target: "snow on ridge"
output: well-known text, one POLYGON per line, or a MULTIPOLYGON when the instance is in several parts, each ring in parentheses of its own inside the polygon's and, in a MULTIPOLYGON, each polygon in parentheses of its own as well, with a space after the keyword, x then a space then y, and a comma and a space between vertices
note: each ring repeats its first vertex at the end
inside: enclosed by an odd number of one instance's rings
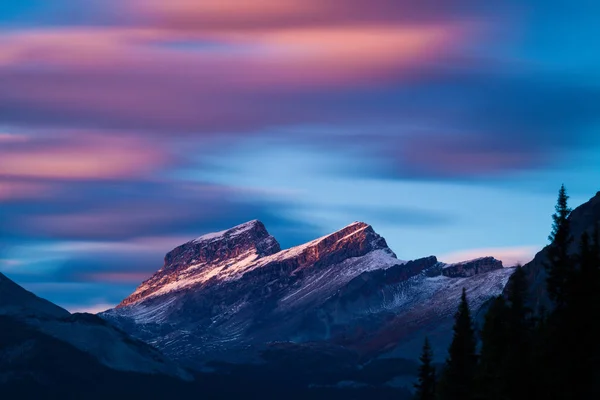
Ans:
MULTIPOLYGON (((174 292, 205 283, 209 280, 214 279, 221 281, 230 281, 239 279, 246 273, 273 263, 296 257, 328 238, 350 228, 355 228, 341 238, 337 242, 346 240, 370 227, 367 223, 356 221, 341 229, 303 244, 280 251, 271 255, 261 257, 254 249, 239 255, 235 258, 206 263, 191 264, 179 272, 174 280, 172 275, 168 275, 158 280, 150 279, 138 287, 133 294, 137 294, 155 288, 158 289, 135 302, 136 305, 148 299, 174 292)), ((402 263, 389 248, 377 250, 362 257, 368 266, 358 268, 368 270, 380 268, 385 268, 402 263)), ((259 220, 252 220, 224 231, 205 234, 192 242, 209 242, 226 238, 232 238, 249 230, 256 226, 259 220)))
MULTIPOLYGON (((177 279, 164 284, 163 280, 140 286, 134 293, 142 292, 152 287, 159 287, 159 289, 140 299, 138 303, 147 299, 178 291, 189 287, 204 283, 213 278, 222 281, 229 281, 241 278, 245 273, 272 263, 296 257, 312 247, 317 245, 327 238, 349 227, 358 227, 337 241, 344 240, 366 229, 371 225, 360 222, 354 222, 344 228, 301 245, 290 248, 262 258, 253 250, 240 255, 234 259, 225 260, 215 263, 203 263, 190 265, 178 274, 177 279)), ((235 236, 252 228, 259 221, 253 220, 225 231, 204 235, 195 241, 203 241, 212 240, 225 236, 235 236)), ((375 266, 371 260, 367 269, 384 268, 401 262, 396 259, 394 253, 388 249, 377 250, 377 259, 381 262, 381 266, 375 266)), ((364 260, 368 260, 376 254, 372 254, 364 260)))
POLYGON ((159 289, 140 299, 135 303, 141 303, 147 299, 178 291, 195 285, 204 283, 213 278, 221 280, 231 280, 239 278, 259 257, 256 251, 252 250, 242 254, 235 258, 223 261, 216 264, 204 263, 190 265, 188 268, 178 273, 177 279, 167 283, 163 283, 164 279, 151 284, 142 284, 133 294, 142 292, 152 287, 159 287, 159 289), (209 266, 207 269, 202 268, 209 266))
POLYGON ((234 237, 247 231, 251 229, 257 225, 260 221, 255 219, 222 231, 209 233, 208 233, 201 236, 192 241, 193 242, 213 241, 227 236, 230 237, 234 237))
POLYGON ((277 260, 279 260, 298 255, 306 249, 316 245, 326 239, 348 228, 355 226, 361 226, 360 228, 351 232, 344 237, 339 239, 338 242, 348 238, 349 237, 371 226, 363 222, 356 221, 338 230, 328 234, 324 235, 306 243, 283 250, 270 256, 277 260), (279 256, 281 257, 274 257, 279 256))
POLYGON ((333 292, 347 283, 362 273, 380 269, 385 269, 402 264, 402 261, 397 260, 387 249, 376 249, 362 256, 348 258, 339 263, 332 265, 331 268, 321 271, 314 271, 317 272, 303 282, 301 286, 287 293, 284 297, 280 299, 278 304, 280 308, 284 308, 299 304, 313 296, 325 293, 328 298, 333 292))
POLYGON ((371 226, 370 225, 364 222, 359 221, 355 221, 353 222, 338 230, 338 231, 343 230, 350 227, 357 225, 360 225, 364 227, 365 228, 369 226, 371 226))

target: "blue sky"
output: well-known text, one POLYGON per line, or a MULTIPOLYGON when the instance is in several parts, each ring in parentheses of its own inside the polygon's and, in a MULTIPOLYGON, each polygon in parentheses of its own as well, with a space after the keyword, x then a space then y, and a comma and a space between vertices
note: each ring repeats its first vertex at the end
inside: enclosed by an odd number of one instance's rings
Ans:
POLYGON ((600 28, 596 20, 600 6, 594 1, 508 1, 496 4, 473 1, 304 0, 260 1, 207 0, 201 3, 189 0, 25 1, 0 3, 0 270, 30 290, 72 310, 99 310, 116 304, 162 265, 162 256, 173 247, 203 233, 223 229, 253 219, 260 219, 285 248, 337 230, 358 219, 373 225, 402 260, 435 254, 445 262, 492 254, 510 263, 525 261, 546 243, 559 184, 566 183, 573 207, 585 202, 600 189, 600 28))

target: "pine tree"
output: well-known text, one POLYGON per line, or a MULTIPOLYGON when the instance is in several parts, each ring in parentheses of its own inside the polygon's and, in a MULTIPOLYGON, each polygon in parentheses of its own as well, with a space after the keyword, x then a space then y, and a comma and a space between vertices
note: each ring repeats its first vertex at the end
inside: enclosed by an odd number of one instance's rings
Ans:
POLYGON ((570 209, 567 204, 568 197, 563 185, 560 190, 553 220, 553 229, 549 238, 552 242, 548 252, 548 272, 547 289, 555 307, 550 313, 546 326, 546 341, 545 352, 539 360, 541 368, 545 370, 548 394, 559 398, 582 399, 592 398, 591 393, 595 378, 594 371, 596 367, 594 363, 599 332, 596 327, 599 314, 598 310, 600 287, 600 281, 594 248, 596 243, 591 244, 589 236, 586 232, 581 237, 578 255, 573 257, 570 253, 572 240, 569 223, 570 209))
POLYGON ((435 367, 432 365, 433 361, 433 353, 428 338, 425 339, 420 360, 421 364, 419 368, 418 381, 414 386, 416 389, 415 400, 435 400, 435 390, 436 384, 435 367))
POLYGON ((569 217, 571 210, 568 206, 568 197, 563 184, 559 191, 558 198, 552 218, 553 222, 552 231, 549 237, 551 243, 548 249, 548 261, 545 266, 548 274, 546 284, 549 297, 554 303, 545 325, 544 337, 538 339, 544 341, 545 345, 537 361, 540 367, 544 372, 543 380, 547 382, 540 389, 545 390, 547 395, 556 396, 570 396, 573 389, 572 384, 575 376, 574 368, 568 368, 574 361, 572 348, 574 339, 572 322, 573 310, 573 302, 576 298, 576 284, 575 261, 569 252, 572 241, 570 230, 569 217))
POLYGON ((477 363, 475 334, 472 320, 465 289, 463 288, 460 305, 455 315, 454 334, 449 350, 449 355, 445 367, 442 381, 440 385, 440 399, 445 400, 454 400, 456 399, 467 400, 474 398, 475 388, 475 379, 477 363))
POLYGON ((578 259, 578 268, 574 273, 569 301, 566 307, 563 333, 563 337, 568 339, 565 344, 568 348, 568 358, 564 361, 571 367, 567 374, 572 398, 592 398, 591 392, 595 378, 594 373, 598 350, 597 340, 600 334, 597 321, 600 316, 600 274, 596 249, 596 239, 592 242, 589 235, 585 232, 581 235, 578 259))
POLYGON ((530 391, 530 386, 529 372, 531 368, 533 326, 531 309, 527 305, 528 284, 525 272, 521 266, 517 266, 516 270, 512 276, 507 286, 507 297, 508 303, 507 316, 506 344, 502 375, 506 397, 510 399, 530 399, 534 395, 530 391))
POLYGON ((503 297, 500 296, 493 299, 491 304, 485 316, 485 319, 481 334, 482 345, 478 373, 478 397, 488 400, 505 399, 506 377, 505 378, 506 359, 506 354, 508 350, 508 307, 503 297))
POLYGON ((533 398, 548 399, 552 399, 552 384, 548 384, 549 380, 549 373, 550 369, 548 363, 550 353, 548 349, 552 349, 552 345, 548 319, 549 318, 548 311, 545 306, 541 305, 536 313, 536 318, 533 324, 531 346, 530 350, 531 356, 531 368, 530 372, 531 380, 530 390, 537 395, 533 398))
POLYGON ((546 266, 548 272, 547 287, 550 298, 554 301, 557 308, 563 308, 567 301, 568 281, 570 276, 572 261, 569 252, 569 247, 572 241, 570 230, 569 217, 571 210, 568 206, 568 196, 564 185, 562 185, 559 191, 557 203, 555 207, 555 212, 552 217, 553 221, 552 233, 548 236, 551 243, 548 250, 548 257, 549 261, 546 266))
POLYGON ((600 268, 600 223, 597 223, 594 228, 592 239, 592 253, 595 254, 596 260, 597 265, 598 263, 598 268, 600 268))
POLYGON ((596 284, 595 295, 592 301, 594 306, 591 315, 587 317, 588 321, 594 321, 594 328, 590 334, 593 338, 590 348, 591 361, 593 368, 591 372, 592 378, 591 394, 590 398, 600 398, 600 344, 598 340, 600 337, 600 327, 597 323, 600 319, 600 223, 597 223, 594 229, 591 248, 591 261, 595 264, 596 284))

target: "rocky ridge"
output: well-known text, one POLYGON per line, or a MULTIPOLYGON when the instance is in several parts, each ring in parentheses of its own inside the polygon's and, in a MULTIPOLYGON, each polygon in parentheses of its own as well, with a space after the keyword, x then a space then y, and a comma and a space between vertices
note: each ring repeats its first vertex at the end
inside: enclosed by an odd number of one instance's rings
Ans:
POLYGON ((459 284, 466 286, 472 292, 476 305, 500 293, 512 271, 503 267, 501 262, 490 257, 461 263, 446 265, 433 257, 407 262, 398 260, 383 238, 367 223, 355 222, 338 231, 293 248, 282 250, 260 221, 251 221, 225 231, 202 236, 178 247, 166 255, 163 267, 141 285, 116 308, 100 315, 131 334, 157 347, 174 358, 193 364, 201 360, 220 359, 237 362, 248 352, 254 355, 270 343, 291 341, 301 343, 318 341, 338 344, 366 355, 378 355, 399 347, 400 343, 390 344, 387 327, 416 307, 421 307, 428 323, 410 327, 410 334, 416 337, 440 320, 451 320, 452 310, 460 296, 459 284), (356 335, 356 329, 368 334, 356 335))

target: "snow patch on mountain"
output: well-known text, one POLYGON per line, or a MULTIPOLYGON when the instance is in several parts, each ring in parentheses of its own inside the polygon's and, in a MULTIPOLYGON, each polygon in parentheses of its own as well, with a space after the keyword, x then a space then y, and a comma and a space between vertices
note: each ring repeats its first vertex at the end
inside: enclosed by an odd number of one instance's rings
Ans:
POLYGON ((214 264, 205 263, 197 264, 193 264, 186 269, 178 273, 174 280, 172 276, 167 276, 158 281, 144 283, 137 288, 134 294, 141 293, 152 288, 159 288, 144 298, 144 300, 163 295, 168 293, 177 291, 206 282, 213 278, 224 281, 238 278, 256 261, 259 256, 255 251, 250 251, 230 260, 226 260, 220 263, 214 264))
POLYGON ((224 238, 230 238, 235 237, 254 228, 259 222, 258 220, 252 220, 229 229, 218 232, 208 233, 199 237, 192 241, 196 243, 201 242, 221 240, 224 238))
POLYGON ((339 264, 323 270, 312 275, 305 279, 302 285, 292 290, 279 300, 278 304, 280 309, 287 309, 299 306, 315 298, 325 299, 334 293, 339 288, 346 284, 354 278, 362 273, 378 269, 384 269, 404 263, 396 259, 392 252, 385 249, 377 249, 361 257, 354 257, 346 260, 339 264))

